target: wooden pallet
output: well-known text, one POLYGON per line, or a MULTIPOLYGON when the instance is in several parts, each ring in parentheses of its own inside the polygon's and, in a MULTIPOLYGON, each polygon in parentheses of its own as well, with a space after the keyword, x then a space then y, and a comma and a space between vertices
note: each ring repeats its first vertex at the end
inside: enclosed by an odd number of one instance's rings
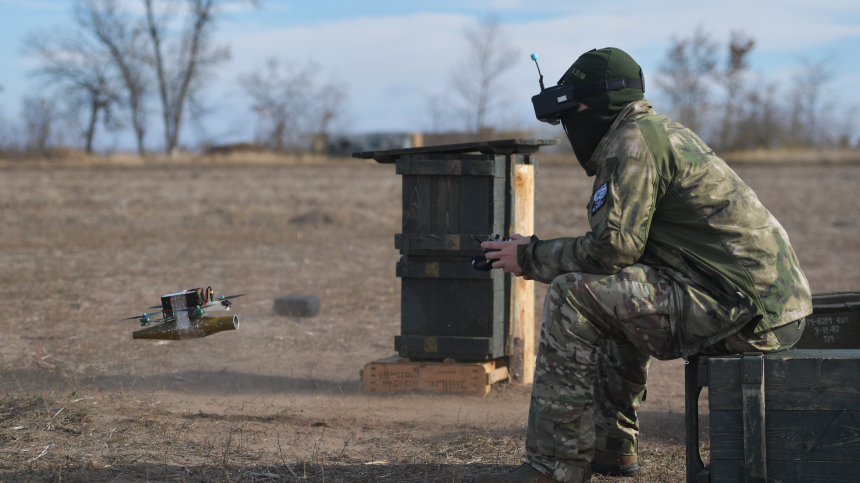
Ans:
POLYGON ((448 393, 463 393, 484 396, 490 392, 492 384, 508 378, 508 370, 504 359, 498 359, 486 362, 458 362, 447 360, 439 362, 413 361, 396 355, 369 363, 361 371, 361 380, 365 390, 377 392, 387 392, 413 390, 448 393))

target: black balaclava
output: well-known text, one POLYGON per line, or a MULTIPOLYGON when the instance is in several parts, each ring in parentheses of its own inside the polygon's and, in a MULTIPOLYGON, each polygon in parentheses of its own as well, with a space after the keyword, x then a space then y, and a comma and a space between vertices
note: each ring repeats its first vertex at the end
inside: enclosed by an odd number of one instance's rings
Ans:
MULTIPOLYGON (((599 143, 621 111, 630 103, 644 98, 643 89, 625 88, 620 90, 599 92, 579 100, 589 108, 582 111, 572 113, 560 119, 564 127, 577 159, 590 177, 597 174, 587 166, 599 143)), ((580 56, 564 75, 559 83, 578 87, 607 79, 622 78, 638 79, 642 77, 640 66, 625 51, 611 47, 590 51, 580 56)))

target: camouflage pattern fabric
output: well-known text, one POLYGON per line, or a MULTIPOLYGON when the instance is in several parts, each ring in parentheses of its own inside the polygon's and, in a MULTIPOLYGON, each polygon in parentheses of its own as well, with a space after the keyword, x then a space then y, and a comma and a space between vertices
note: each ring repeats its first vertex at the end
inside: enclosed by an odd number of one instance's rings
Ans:
POLYGON ((668 314, 678 340, 679 356, 692 355, 728 337, 754 322, 751 333, 760 334, 800 319, 812 312, 810 289, 784 229, 729 166, 689 130, 663 116, 655 115, 647 100, 633 102, 620 113, 586 165, 597 174, 588 210, 591 231, 584 236, 532 242, 518 247, 518 261, 525 275, 547 284, 561 274, 576 272, 611 275, 637 262, 659 270, 662 275, 676 283, 676 302, 668 314))
POLYGON ((645 265, 632 265, 613 275, 570 273, 553 279, 546 298, 531 401, 526 447, 528 461, 547 476, 560 481, 580 482, 584 470, 591 462, 594 448, 626 454, 636 454, 638 427, 636 411, 644 395, 650 353, 664 359, 677 357, 668 313, 674 294, 673 283, 645 265), (602 380, 594 384, 599 373, 602 380))
MULTIPOLYGON (((633 264, 612 275, 598 275, 574 272, 556 277, 551 283, 545 301, 529 415, 526 448, 527 461, 547 477, 564 482, 588 481, 584 471, 591 462, 595 448, 608 452, 629 455, 637 455, 639 426, 636 413, 646 394, 647 374, 651 355, 663 360, 680 357, 677 341, 669 315, 676 301, 678 283, 646 265, 633 264)), ((707 353, 725 354, 759 350, 766 352, 786 350, 799 339, 805 322, 801 320, 758 335, 749 327, 710 347, 707 353)))
POLYGON ((648 352, 638 348, 631 341, 604 339, 601 347, 597 378, 594 385, 596 406, 594 418, 596 434, 594 448, 602 451, 625 455, 637 455, 639 426, 637 412, 646 395, 646 384, 650 358, 648 352))

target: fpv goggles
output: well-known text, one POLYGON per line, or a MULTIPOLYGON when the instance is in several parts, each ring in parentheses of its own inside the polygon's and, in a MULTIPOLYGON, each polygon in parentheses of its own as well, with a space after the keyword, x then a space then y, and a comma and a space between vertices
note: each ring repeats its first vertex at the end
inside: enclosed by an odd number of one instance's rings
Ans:
POLYGON ((569 113, 577 110, 580 104, 579 99, 604 91, 620 90, 626 88, 640 89, 644 92, 644 79, 640 70, 640 79, 626 78, 616 78, 604 80, 578 87, 560 84, 563 78, 558 81, 558 85, 545 89, 543 82, 543 76, 540 72, 536 54, 532 54, 531 58, 535 61, 540 76, 539 81, 541 92, 532 97, 532 101, 536 117, 540 121, 555 125, 559 124, 559 119, 569 113))

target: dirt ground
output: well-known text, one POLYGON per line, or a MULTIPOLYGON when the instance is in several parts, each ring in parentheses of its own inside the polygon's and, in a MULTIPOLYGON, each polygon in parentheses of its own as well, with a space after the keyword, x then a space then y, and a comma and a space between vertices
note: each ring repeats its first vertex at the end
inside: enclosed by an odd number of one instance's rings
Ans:
MULTIPOLYGON (((392 166, 350 161, 338 165, 145 168, 3 168, 0 176, 0 481, 389 481, 464 482, 477 473, 522 462, 529 389, 500 383, 485 398, 421 393, 370 394, 362 390, 358 371, 368 362, 393 354, 393 336, 399 332, 399 280, 395 276, 394 234, 400 231, 400 179, 392 166), (160 295, 203 285, 212 285, 217 294, 248 293, 233 306, 242 321, 239 330, 188 341, 143 341, 130 338, 137 321, 119 321, 159 302, 160 295), (321 315, 306 320, 272 315, 273 298, 286 294, 312 294, 321 298, 321 315)), ((860 196, 855 192, 860 166, 741 166, 736 169, 786 228, 814 291, 860 288, 860 196)), ((641 409, 643 475, 630 481, 683 481, 683 361, 654 362, 651 368, 647 400, 641 409)), ((580 234, 587 229, 585 208, 592 187, 578 166, 543 166, 537 176, 537 234, 543 238, 580 234)), ((544 287, 538 284, 538 320, 544 287)))

